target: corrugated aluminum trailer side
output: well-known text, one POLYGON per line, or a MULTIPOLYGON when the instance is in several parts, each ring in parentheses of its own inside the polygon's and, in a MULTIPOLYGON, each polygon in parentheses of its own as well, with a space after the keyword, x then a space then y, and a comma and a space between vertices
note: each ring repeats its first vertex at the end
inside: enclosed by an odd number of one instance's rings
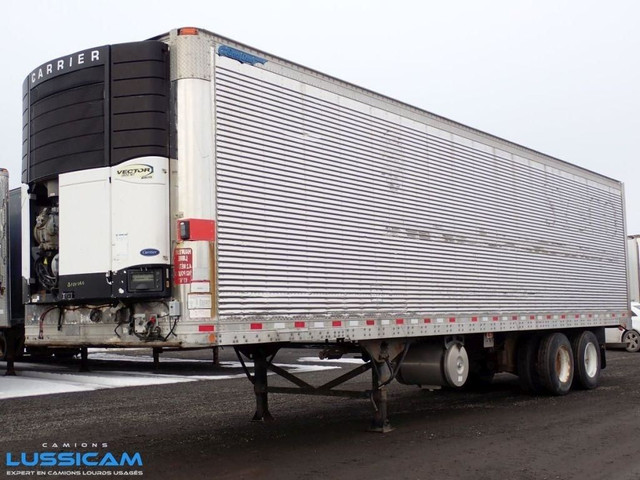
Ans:
MULTIPOLYGON (((199 36, 167 36, 177 65, 171 74, 177 93, 177 177, 202 180, 177 188, 182 196, 191 193, 201 215, 204 203, 217 226, 217 278, 192 276, 199 282, 211 282, 217 291, 208 304, 207 295, 185 286, 183 316, 209 316, 209 306, 215 310, 213 327, 221 344, 285 341, 306 342, 611 325, 627 314, 623 188, 620 182, 402 104, 200 30, 199 36), (191 102, 212 105, 194 114, 191 102)), ((193 252, 195 269, 208 266, 208 251, 193 252)), ((197 241, 181 243, 188 251, 197 241)))

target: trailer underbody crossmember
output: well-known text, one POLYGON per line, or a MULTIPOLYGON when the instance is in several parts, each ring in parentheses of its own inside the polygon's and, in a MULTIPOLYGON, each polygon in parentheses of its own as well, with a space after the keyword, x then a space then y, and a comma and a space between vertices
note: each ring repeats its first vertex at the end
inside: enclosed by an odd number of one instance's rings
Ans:
POLYGON ((252 421, 272 421, 273 417, 269 411, 268 398, 268 393, 293 394, 364 399, 370 399, 374 408, 374 412, 370 427, 370 431, 385 433, 392 430, 387 415, 387 395, 386 386, 390 381, 381 381, 380 368, 371 360, 330 381, 318 386, 312 385, 279 366, 272 363, 280 347, 276 346, 260 345, 262 346, 235 348, 236 353, 246 375, 253 385, 256 398, 256 411, 252 421), (372 371, 372 389, 363 391, 336 389, 340 385, 367 372, 372 371), (292 383, 296 387, 269 387, 268 382, 268 370, 292 383), (252 361, 254 365, 253 374, 249 369, 244 357, 252 361))

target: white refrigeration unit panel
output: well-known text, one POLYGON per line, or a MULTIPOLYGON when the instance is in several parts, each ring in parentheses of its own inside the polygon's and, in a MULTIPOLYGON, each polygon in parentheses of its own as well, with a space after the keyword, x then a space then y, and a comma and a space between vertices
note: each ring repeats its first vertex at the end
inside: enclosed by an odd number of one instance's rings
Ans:
POLYGON ((168 159, 160 157, 145 157, 130 160, 111 168, 112 188, 111 204, 112 240, 112 257, 111 270, 118 271, 131 266, 147 264, 168 264, 170 245, 169 225, 170 217, 169 210, 168 159))
POLYGON ((111 233, 111 211, 110 204, 111 192, 109 167, 67 173, 59 175, 59 270, 61 276, 95 273, 107 273, 111 268, 111 233))

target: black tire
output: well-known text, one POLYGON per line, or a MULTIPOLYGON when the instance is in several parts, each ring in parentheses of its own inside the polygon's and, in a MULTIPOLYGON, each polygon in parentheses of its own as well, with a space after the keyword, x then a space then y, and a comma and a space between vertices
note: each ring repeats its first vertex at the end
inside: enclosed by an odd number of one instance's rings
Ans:
POLYGON ((542 338, 538 351, 537 366, 537 372, 541 383, 546 393, 557 396, 565 395, 570 391, 573 380, 574 372, 573 352, 568 338, 562 333, 556 332, 548 334, 542 338))
POLYGON ((625 332, 622 338, 622 341, 627 344, 626 349, 629 352, 636 352, 640 351, 640 333, 635 330, 629 330, 625 332))
POLYGON ((534 395, 538 395, 543 393, 543 388, 538 375, 536 367, 538 351, 540 342, 540 335, 534 334, 521 339, 518 347, 517 358, 517 367, 520 385, 525 392, 534 395))
POLYGON ((600 346, 596 336, 590 331, 586 330, 576 334, 572 337, 571 342, 574 358, 574 374, 573 387, 588 390, 598 387, 601 369, 601 357, 600 346))

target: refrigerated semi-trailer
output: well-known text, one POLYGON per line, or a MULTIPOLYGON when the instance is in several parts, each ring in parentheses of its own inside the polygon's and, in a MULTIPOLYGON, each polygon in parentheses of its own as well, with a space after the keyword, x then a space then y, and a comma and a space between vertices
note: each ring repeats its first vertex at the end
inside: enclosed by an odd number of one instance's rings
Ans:
POLYGON ((24 306, 22 301, 20 273, 21 269, 20 262, 21 235, 20 226, 20 193, 19 188, 9 192, 9 173, 6 169, 0 168, 0 360, 7 360, 7 374, 14 374, 14 361, 22 356, 24 345, 24 306))
MULTIPOLYGON (((34 347, 125 347, 178 348, 231 346, 256 364, 253 373, 245 369, 255 385, 258 420, 268 416, 267 391, 349 395, 334 388, 349 376, 314 388, 271 363, 278 348, 319 345, 328 357, 359 351, 366 362, 350 375, 373 371, 372 399, 385 406, 385 385, 393 379, 409 384, 462 386, 502 371, 516 372, 527 390, 566 394, 572 385, 595 388, 604 360, 604 327, 619 325, 628 319, 623 185, 615 180, 200 29, 183 27, 146 41, 91 48, 47 62, 32 71, 24 81, 21 256, 26 345, 34 347), (266 386, 268 368, 296 383, 298 389, 266 386)), ((385 407, 376 408, 375 428, 386 429, 385 407)))

